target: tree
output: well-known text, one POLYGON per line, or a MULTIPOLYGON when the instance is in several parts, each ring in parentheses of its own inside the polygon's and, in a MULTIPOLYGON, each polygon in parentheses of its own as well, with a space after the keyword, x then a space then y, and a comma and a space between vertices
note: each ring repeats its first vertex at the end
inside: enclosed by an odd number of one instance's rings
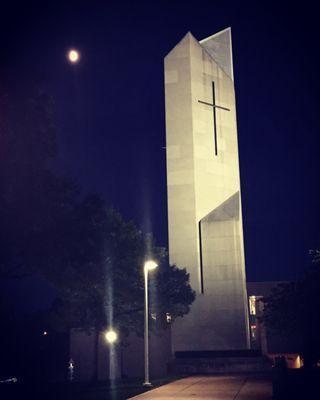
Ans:
MULTIPOLYGON (((125 222, 119 213, 107 207, 101 196, 95 195, 82 196, 78 185, 71 181, 52 172, 50 165, 57 153, 53 106, 53 99, 35 86, 17 85, 18 89, 7 90, 9 94, 0 98, 1 115, 0 126, 0 237, 1 241, 0 256, 0 279, 17 278, 34 273, 40 274, 54 284, 66 298, 68 292, 85 296, 85 287, 89 292, 99 279, 106 285, 112 285, 117 296, 117 314, 127 315, 127 299, 134 306, 142 287, 141 265, 148 252, 162 262, 165 258, 165 250, 154 246, 151 240, 147 243, 141 232, 130 222, 125 222), (81 280, 86 282, 78 290, 81 280)), ((174 279, 181 279, 181 288, 187 287, 184 280, 187 275, 175 268, 162 268, 158 278, 171 273, 174 279)), ((180 309, 177 303, 172 316, 182 314, 188 309, 180 309)), ((100 296, 106 292, 106 287, 95 286, 100 296)), ((158 292, 162 294, 162 287, 158 285, 158 292)), ((158 315, 165 313, 159 309, 158 315)))
POLYGON ((264 299, 264 313, 261 321, 273 332, 290 338, 293 334, 299 337, 300 352, 304 360, 305 367, 315 366, 320 359, 320 341, 319 337, 320 319, 320 298, 319 294, 320 286, 320 269, 319 258, 315 258, 312 265, 297 282, 282 284, 275 288, 270 296, 264 299))
POLYGON ((187 313, 195 295, 189 284, 189 277, 186 271, 168 265, 166 250, 155 245, 151 237, 145 237, 132 222, 127 222, 114 209, 107 207, 103 198, 98 195, 83 196, 75 183, 52 172, 49 165, 56 153, 55 134, 52 99, 40 91, 32 89, 31 94, 12 93, 1 101, 2 115, 7 116, 0 121, 0 148, 2 152, 0 159, 0 237, 1 241, 0 258, 0 279, 17 278, 30 274, 39 274, 53 284, 57 291, 57 298, 50 317, 54 326, 64 329, 76 328, 89 331, 93 329, 98 333, 110 324, 115 325, 125 338, 129 332, 141 333, 143 325, 143 302, 144 286, 142 268, 145 258, 152 256, 161 264, 156 280, 151 278, 152 293, 157 293, 157 301, 152 301, 152 311, 157 313, 157 325, 164 328, 166 314, 170 313, 172 319, 187 313))
POLYGON ((78 209, 79 215, 73 226, 74 231, 78 233, 78 237, 75 242, 78 248, 74 253, 79 255, 63 274, 58 270, 51 278, 59 289, 59 296, 54 305, 51 316, 51 322, 56 328, 65 329, 78 329, 95 335, 95 355, 97 359, 99 333, 109 326, 115 327, 119 331, 122 344, 130 333, 136 333, 141 336, 143 332, 144 304, 144 287, 143 266, 145 259, 151 256, 157 260, 160 265, 158 270, 150 279, 150 295, 151 303, 150 312, 156 313, 155 327, 163 329, 167 327, 166 317, 169 313, 172 320, 189 312, 189 308, 195 297, 194 293, 189 284, 189 276, 185 270, 168 264, 167 255, 164 249, 156 246, 150 236, 146 237, 135 226, 132 222, 126 222, 114 209, 106 208, 101 198, 97 196, 91 196, 78 209))
POLYGON ((48 258, 61 256, 55 248, 55 254, 49 254, 52 237, 58 233, 57 228, 71 218, 71 212, 77 202, 79 191, 76 185, 67 179, 58 176, 50 170, 49 165, 56 153, 55 127, 53 121, 53 102, 51 98, 40 90, 33 88, 22 94, 20 90, 11 90, 9 95, 3 96, 0 100, 1 113, 0 126, 0 235, 1 244, 0 253, 0 279, 18 278, 42 269, 48 258), (46 247, 46 260, 40 258, 44 251, 46 247))

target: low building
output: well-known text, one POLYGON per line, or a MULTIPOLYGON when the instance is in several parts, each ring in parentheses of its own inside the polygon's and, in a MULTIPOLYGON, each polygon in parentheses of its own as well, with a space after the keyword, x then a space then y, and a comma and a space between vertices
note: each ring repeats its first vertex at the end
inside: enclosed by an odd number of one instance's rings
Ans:
POLYGON ((268 282, 247 282, 247 288, 249 308, 249 318, 251 342, 251 348, 257 350, 261 350, 262 354, 270 358, 274 362, 275 358, 281 356, 285 356, 288 368, 299 368, 302 366, 302 362, 298 353, 298 338, 294 337, 289 338, 276 335, 266 329, 263 323, 260 322, 260 317, 262 317, 264 308, 263 299, 273 293, 272 290, 282 283, 288 283, 286 282, 266 281, 268 282))
MULTIPOLYGON (((115 345, 111 348, 106 341, 103 332, 99 336, 97 360, 95 356, 95 335, 72 331, 71 336, 70 358, 74 361, 74 379, 81 381, 90 381, 96 372, 99 380, 104 380, 123 377, 127 378, 144 376, 144 338, 133 334, 128 338, 123 346, 115 345), (97 367, 94 366, 97 361, 97 367)), ((302 365, 297 349, 298 340, 280 337, 267 331, 259 319, 263 314, 263 298, 270 295, 273 289, 279 284, 285 282, 247 282, 251 347, 252 355, 261 355, 268 358, 273 362, 276 357, 285 356, 289 368, 298 368, 302 365)), ((173 371, 175 356, 172 351, 170 324, 167 329, 150 335, 150 374, 152 378, 162 377, 173 371)), ((235 366, 227 362, 227 358, 237 358, 237 369, 245 357, 247 366, 249 353, 246 349, 246 356, 239 351, 237 355, 224 354, 223 362, 228 370, 235 366)), ((212 369, 218 361, 221 365, 221 354, 215 354, 211 351, 205 357, 205 363, 212 369)), ((191 363, 203 366, 197 357, 191 356, 191 363)), ((251 361, 251 368, 256 368, 251 361)), ((259 362, 257 358, 255 364, 259 362)))

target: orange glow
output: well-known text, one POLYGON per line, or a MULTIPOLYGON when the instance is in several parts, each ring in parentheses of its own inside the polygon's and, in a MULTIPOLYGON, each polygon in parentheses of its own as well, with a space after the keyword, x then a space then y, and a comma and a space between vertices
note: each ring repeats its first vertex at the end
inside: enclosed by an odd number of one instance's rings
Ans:
POLYGON ((298 369, 302 367, 303 365, 303 361, 300 356, 299 354, 293 353, 284 353, 280 354, 270 354, 269 356, 272 360, 274 364, 276 358, 280 356, 284 356, 287 364, 287 367, 290 369, 298 369))

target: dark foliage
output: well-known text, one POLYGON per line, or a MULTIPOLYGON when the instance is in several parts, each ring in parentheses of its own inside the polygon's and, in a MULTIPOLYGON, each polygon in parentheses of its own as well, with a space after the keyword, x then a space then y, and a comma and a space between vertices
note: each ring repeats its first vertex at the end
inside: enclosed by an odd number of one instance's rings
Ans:
MULTIPOLYGON (((319 337, 320 321, 320 298, 319 294, 320 288, 320 267, 319 258, 315 257, 312 265, 297 282, 282 284, 277 287, 270 296, 264 299, 264 314, 262 320, 266 325, 272 331, 285 337, 290 337, 294 334, 300 337, 300 352, 304 360, 305 366, 315 366, 320 359, 320 341, 319 337)), ((316 255, 320 254, 317 250, 316 255)))
POLYGON ((1 151, 0 164, 0 221, 0 279, 20 278, 30 274, 38 274, 53 284, 57 291, 57 298, 50 316, 53 327, 63 329, 76 328, 88 331, 93 328, 98 331, 111 324, 116 325, 125 337, 128 332, 141 332, 143 324, 143 265, 145 258, 153 256, 161 265, 150 286, 157 297, 152 302, 153 312, 157 313, 157 324, 166 327, 165 318, 168 312, 172 318, 186 314, 195 296, 189 284, 189 277, 186 271, 168 264, 165 249, 155 246, 151 237, 146 237, 130 222, 124 221, 120 214, 106 205, 104 199, 98 195, 83 196, 76 184, 52 172, 50 164, 56 153, 55 134, 52 99, 40 91, 34 90, 22 94, 20 89, 1 99, 1 107, 0 146, 1 151))

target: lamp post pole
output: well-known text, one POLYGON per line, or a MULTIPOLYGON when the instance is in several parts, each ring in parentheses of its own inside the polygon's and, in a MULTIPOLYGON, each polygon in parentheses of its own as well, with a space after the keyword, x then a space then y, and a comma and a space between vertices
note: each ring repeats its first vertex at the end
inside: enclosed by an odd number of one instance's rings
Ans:
POLYGON ((109 380, 111 384, 111 388, 112 387, 114 386, 114 382, 116 378, 117 372, 117 363, 116 350, 115 345, 118 339, 118 333, 111 328, 109 330, 105 332, 105 338, 109 345, 109 380))
POLYGON ((145 386, 152 386, 149 377, 149 328, 148 295, 148 274, 149 270, 153 270, 158 266, 155 261, 150 260, 145 262, 144 267, 144 282, 145 290, 144 313, 144 353, 145 375, 145 380, 143 384, 145 386))
POLYGON ((144 313, 144 345, 144 351, 145 371, 145 377, 144 386, 151 386, 151 384, 149 380, 149 340, 148 307, 148 268, 145 267, 144 270, 145 292, 145 299, 144 304, 145 308, 144 313))

